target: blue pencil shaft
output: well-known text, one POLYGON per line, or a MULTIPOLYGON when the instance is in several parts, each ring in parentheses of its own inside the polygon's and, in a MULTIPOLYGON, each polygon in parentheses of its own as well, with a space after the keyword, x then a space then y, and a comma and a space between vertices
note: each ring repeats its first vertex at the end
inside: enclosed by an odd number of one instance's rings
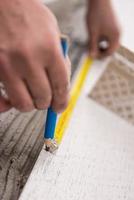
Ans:
MULTIPOLYGON (((54 138, 54 134, 56 125, 57 117, 57 113, 53 111, 52 107, 49 107, 47 113, 46 122, 44 134, 44 138, 47 139, 52 139, 54 138)), ((67 39, 66 38, 62 38, 64 39, 61 39, 61 44, 64 57, 67 55, 68 47, 67 43, 67 39)))

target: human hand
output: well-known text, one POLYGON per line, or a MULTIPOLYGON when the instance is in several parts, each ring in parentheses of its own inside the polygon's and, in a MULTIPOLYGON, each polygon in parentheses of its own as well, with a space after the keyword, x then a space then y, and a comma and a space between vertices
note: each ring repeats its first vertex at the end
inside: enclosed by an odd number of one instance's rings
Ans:
POLYGON ((115 16, 111 5, 110 0, 90 0, 88 6, 88 10, 86 18, 87 22, 87 26, 89 35, 89 53, 91 57, 96 58, 103 58, 103 57, 111 55, 119 46, 120 33, 120 29, 115 16), (101 47, 101 42, 104 41, 105 41, 104 45, 108 47, 106 48, 102 46, 101 47))
POLYGON ((59 112, 63 110, 67 106, 69 93, 70 65, 68 58, 65 61, 62 51, 60 41, 60 31, 59 31, 56 19, 47 7, 37 0, 11 0, 13 1, 5 0, 0 2, 0 75, 0 80, 4 85, 8 96, 8 100, 0 96, 0 112, 5 111, 12 107, 24 112, 33 110, 34 108, 41 109, 47 109, 51 104, 54 111, 59 112))

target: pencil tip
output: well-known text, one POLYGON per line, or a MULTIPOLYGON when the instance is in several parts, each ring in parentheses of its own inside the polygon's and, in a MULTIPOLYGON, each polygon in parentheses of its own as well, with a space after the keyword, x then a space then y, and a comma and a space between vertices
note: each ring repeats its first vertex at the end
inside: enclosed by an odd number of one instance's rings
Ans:
POLYGON ((45 150, 48 151, 50 151, 50 147, 46 146, 45 150))

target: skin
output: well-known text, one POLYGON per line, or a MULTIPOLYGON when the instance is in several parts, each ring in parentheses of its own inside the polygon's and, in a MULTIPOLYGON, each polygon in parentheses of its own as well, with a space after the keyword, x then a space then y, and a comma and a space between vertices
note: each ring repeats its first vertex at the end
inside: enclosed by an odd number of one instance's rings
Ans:
POLYGON ((9 109, 9 105, 16 108, 21 111, 32 111, 35 107, 38 109, 46 109, 52 104, 53 109, 57 112, 61 112, 66 106, 68 101, 69 85, 69 79, 70 69, 68 61, 64 59, 61 48, 60 41, 60 32, 55 18, 51 12, 49 11, 47 7, 43 6, 41 2, 37 0, 13 0, 11 1, 7 0, 1 1, 0 2, 0 74, 0 81, 2 81, 5 86, 9 99, 9 101, 4 101, 1 97, 0 102, 0 111, 3 111, 9 109))
POLYGON ((89 53, 91 57, 96 58, 102 58, 110 55, 114 53, 116 51, 119 46, 120 32, 120 28, 118 23, 110 0, 92 0, 88 1, 88 9, 86 18, 87 26, 88 31, 90 40, 89 41, 89 53), (103 50, 99 48, 99 47, 98 43, 102 41, 107 41, 109 46, 106 50, 103 50))
MULTIPOLYGON (((38 0, 11 0, 13 1, 5 0, 0 0, 0 76, 0 80, 5 86, 6 92, 7 90, 8 99, 0 98, 0 112, 4 112, 13 107, 23 112, 31 111, 35 108, 40 109, 46 109, 51 105, 56 112, 62 112, 66 107, 68 102, 69 96, 70 68, 70 63, 68 58, 64 59, 61 48, 60 41, 60 36, 61 34, 58 27, 57 22, 51 11, 38 0)), ((109 55, 115 51, 119 44, 119 29, 109 0, 90 0, 90 7, 88 3, 87 22, 87 26, 90 38, 89 44, 90 55, 93 57, 103 57, 109 55), (108 39, 110 46, 102 55, 98 48, 98 42, 102 37, 108 39)))

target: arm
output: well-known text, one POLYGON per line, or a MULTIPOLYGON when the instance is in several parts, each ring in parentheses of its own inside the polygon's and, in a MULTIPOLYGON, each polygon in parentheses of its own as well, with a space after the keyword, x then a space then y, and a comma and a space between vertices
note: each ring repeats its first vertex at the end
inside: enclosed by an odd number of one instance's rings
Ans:
POLYGON ((87 26, 90 40, 89 41, 89 52, 92 57, 96 57, 101 58, 110 55, 118 48, 119 44, 120 33, 120 29, 111 4, 110 0, 87 0, 88 2, 87 19, 87 26), (103 40, 107 41, 109 45, 109 47, 104 51, 100 51, 99 46, 99 42, 103 41, 103 40))

